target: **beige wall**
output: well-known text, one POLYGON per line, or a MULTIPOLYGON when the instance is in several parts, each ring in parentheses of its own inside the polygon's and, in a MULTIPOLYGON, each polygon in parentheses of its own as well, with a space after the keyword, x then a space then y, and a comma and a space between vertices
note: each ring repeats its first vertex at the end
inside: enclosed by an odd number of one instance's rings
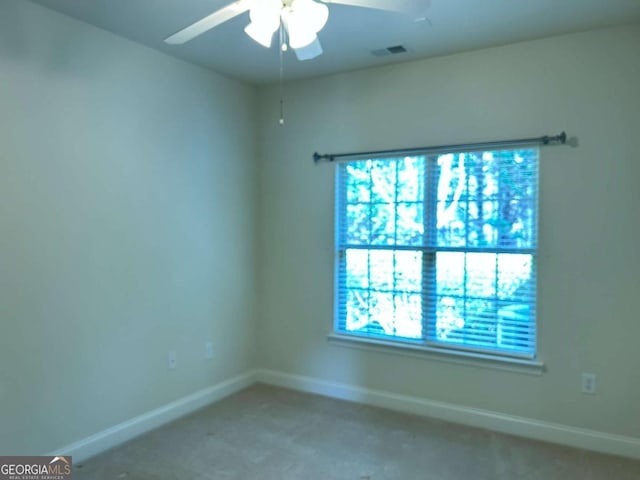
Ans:
POLYGON ((569 35, 445 57, 291 83, 285 89, 286 126, 278 126, 278 88, 260 90, 260 182, 259 200, 260 236, 259 364, 266 368, 403 394, 630 436, 640 437, 638 362, 640 323, 636 309, 640 287, 640 263, 638 210, 640 186, 640 25, 569 35), (555 134, 563 130, 578 138, 578 147, 546 147, 541 152, 539 266, 539 356, 548 369, 541 377, 355 349, 328 343, 326 336, 331 330, 333 309, 333 225, 334 167, 329 164, 313 165, 310 154, 462 143, 555 134), (598 393, 594 396, 580 394, 580 373, 586 371, 598 374, 598 393))
POLYGON ((0 454, 44 454, 252 368, 252 324, 254 208, 254 90, 22 0, 1 0, 0 5, 0 454), (216 354, 212 361, 204 361, 204 341, 212 340, 216 354), (177 350, 179 368, 170 371, 167 365, 168 350, 177 350))
POLYGON ((640 285, 637 217, 640 139, 640 26, 609 29, 293 83, 286 86, 286 125, 278 126, 278 88, 252 89, 21 0, 2 0, 0 8, 0 454, 39 454, 56 449, 257 366, 366 387, 632 436, 640 437, 640 384, 636 370, 640 327, 634 307, 640 285), (564 129, 578 140, 578 147, 543 148, 541 163, 539 290, 540 356, 548 370, 540 377, 335 346, 327 342, 333 311, 333 166, 312 164, 312 151, 335 152, 505 139, 556 133, 564 129), (579 374, 585 370, 598 374, 598 395, 586 396, 579 393, 579 374), (167 351, 178 351, 178 369, 167 370, 167 351), (214 342, 214 361, 204 361, 204 342, 214 342), (257 331, 253 316, 255 272, 258 278, 257 331))

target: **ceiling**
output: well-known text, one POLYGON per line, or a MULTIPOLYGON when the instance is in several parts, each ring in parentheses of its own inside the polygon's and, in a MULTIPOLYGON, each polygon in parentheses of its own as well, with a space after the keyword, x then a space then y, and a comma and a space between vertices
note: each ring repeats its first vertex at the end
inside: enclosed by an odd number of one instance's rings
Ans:
MULTIPOLYGON (((402 14, 331 4, 328 23, 318 35, 325 53, 310 61, 298 62, 292 50, 284 54, 285 79, 297 79, 505 44, 553 35, 613 25, 640 21, 640 0, 432 0, 423 21, 402 14), (401 44, 409 51, 401 54, 377 57, 371 51, 401 44)), ((269 50, 254 42, 242 31, 249 21, 247 12, 219 26, 184 45, 166 45, 162 39, 227 4, 232 0, 31 0, 37 3, 171 55, 211 69, 228 76, 257 84, 273 82, 279 78, 279 53, 275 43, 269 50)), ((414 0, 417 11, 429 1, 414 0)))

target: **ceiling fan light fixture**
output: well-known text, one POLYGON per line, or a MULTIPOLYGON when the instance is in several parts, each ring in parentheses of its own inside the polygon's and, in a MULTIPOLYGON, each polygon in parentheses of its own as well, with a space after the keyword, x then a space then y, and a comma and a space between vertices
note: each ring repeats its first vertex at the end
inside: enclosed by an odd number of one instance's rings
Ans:
POLYGON ((294 49, 303 48, 309 45, 315 41, 317 41, 317 35, 313 31, 302 28, 294 22, 286 24, 289 41, 289 46, 294 49))
POLYGON ((251 22, 245 29, 245 33, 258 43, 268 48, 270 47, 273 35, 280 25, 280 14, 282 6, 281 0, 253 0, 249 13, 251 22))
POLYGON ((299 17, 307 29, 312 30, 316 33, 323 29, 327 22, 329 14, 329 11, 327 5, 311 0, 294 0, 291 6, 291 9, 294 13, 296 17, 299 17))
POLYGON ((253 39, 253 40, 267 48, 270 48, 274 31, 267 26, 260 23, 252 22, 246 26, 244 30, 247 35, 253 39))
POLYGON ((289 42, 289 46, 294 49, 303 48, 317 41, 316 28, 318 24, 317 20, 309 16, 309 10, 305 10, 306 8, 304 1, 308 1, 313 4, 311 0, 302 0, 304 3, 297 3, 301 0, 295 0, 292 4, 290 8, 283 9, 282 14, 282 19, 288 34, 289 42))
POLYGON ((257 23, 270 25, 279 24, 281 9, 282 11, 282 4, 281 0, 254 0, 251 5, 249 13, 250 13, 250 21, 257 23))

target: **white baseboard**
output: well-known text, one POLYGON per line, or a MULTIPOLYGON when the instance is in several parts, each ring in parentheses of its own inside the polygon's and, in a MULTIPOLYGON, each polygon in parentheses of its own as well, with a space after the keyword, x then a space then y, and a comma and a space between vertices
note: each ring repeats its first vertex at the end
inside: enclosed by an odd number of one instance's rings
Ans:
POLYGON ((528 438, 606 453, 640 459, 640 438, 617 435, 511 415, 382 391, 373 390, 351 385, 269 370, 251 371, 192 394, 49 453, 48 456, 63 455, 73 455, 74 463, 78 463, 208 405, 259 382, 325 396, 458 423, 528 438))
POLYGON ((257 370, 255 379, 259 382, 339 399, 425 416, 528 438, 610 454, 640 459, 640 438, 617 435, 522 417, 414 397, 363 388, 346 384, 331 382, 315 378, 268 370, 257 370))
POLYGON ((127 441, 224 398, 249 386, 256 382, 256 375, 254 370, 246 373, 184 397, 83 439, 52 452, 47 456, 66 455, 71 455, 76 464, 127 441))

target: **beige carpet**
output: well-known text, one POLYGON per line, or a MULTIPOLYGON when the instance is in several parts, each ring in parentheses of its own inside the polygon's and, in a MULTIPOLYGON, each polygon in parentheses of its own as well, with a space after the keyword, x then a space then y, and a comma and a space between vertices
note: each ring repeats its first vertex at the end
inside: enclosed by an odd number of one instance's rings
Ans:
POLYGON ((262 385, 258 385, 74 467, 74 479, 161 479, 200 480, 208 479, 339 480, 555 480, 636 480, 640 479, 640 461, 609 456, 537 442, 485 431, 262 385))

